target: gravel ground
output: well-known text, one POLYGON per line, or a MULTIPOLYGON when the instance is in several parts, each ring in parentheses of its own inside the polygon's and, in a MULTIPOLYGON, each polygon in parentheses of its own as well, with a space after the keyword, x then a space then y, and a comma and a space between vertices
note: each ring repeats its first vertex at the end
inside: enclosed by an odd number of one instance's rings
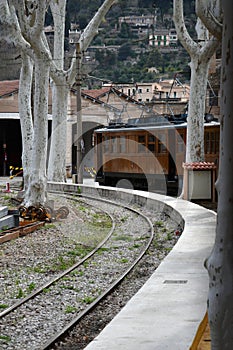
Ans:
POLYGON ((112 294, 107 297, 104 301, 100 303, 94 311, 89 313, 67 337, 63 342, 53 347, 56 350, 83 350, 103 329, 117 314, 143 285, 154 272, 160 263, 169 252, 177 241, 179 236, 174 235, 174 229, 176 232, 177 226, 167 217, 160 221, 160 220, 155 223, 156 232, 155 237, 147 253, 136 267, 112 294))
MULTIPOLYGON (((72 252, 80 250, 80 259, 85 252, 79 248, 95 247, 103 238, 108 230, 111 223, 109 217, 98 208, 87 207, 81 202, 72 207, 68 201, 55 198, 55 206, 68 205, 70 212, 68 218, 49 224, 29 235, 13 241, 4 243, 0 247, 0 306, 2 310, 26 295, 39 286, 43 284, 64 269, 73 263, 72 252)), ((149 252, 137 268, 107 300, 100 304, 97 311, 84 319, 76 330, 72 332, 71 340, 57 349, 79 349, 83 349, 115 315, 145 282, 154 271, 160 262, 177 241, 177 225, 162 213, 151 213, 144 210, 144 214, 150 217, 156 230, 155 238, 149 252)), ((12 350, 22 349, 19 347, 11 347, 10 335, 0 332, 0 348, 12 350)), ((12 195, 1 195, 1 204, 7 204, 12 195)), ((69 298, 69 292, 64 289, 64 299, 69 298)), ((125 211, 121 208, 120 221, 124 217, 125 211)), ((29 349, 40 349, 35 345, 29 344, 29 349)), ((89 276, 90 280, 95 281, 95 275, 89 276)), ((93 284, 93 288, 98 288, 98 285, 93 284)), ((140 223, 136 228, 140 230, 140 223)), ((48 314, 48 319, 53 317, 48 314)), ((40 325, 37 332, 41 330, 40 325)), ((125 225, 125 230, 129 229, 125 225)))

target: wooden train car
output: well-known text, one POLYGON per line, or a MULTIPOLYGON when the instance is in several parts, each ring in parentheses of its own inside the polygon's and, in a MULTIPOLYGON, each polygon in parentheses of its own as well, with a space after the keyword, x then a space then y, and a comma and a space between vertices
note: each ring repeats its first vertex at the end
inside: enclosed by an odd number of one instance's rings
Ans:
MULTIPOLYGON (((186 137, 187 124, 184 118, 180 117, 155 117, 135 119, 129 120, 127 124, 114 124, 104 128, 95 130, 96 150, 96 181, 103 185, 125 187, 159 192, 165 194, 178 195, 182 187, 183 177, 183 170, 182 165, 185 159, 186 137)), ((205 124, 205 161, 218 163, 219 153, 219 122, 212 120, 208 120, 205 124)))

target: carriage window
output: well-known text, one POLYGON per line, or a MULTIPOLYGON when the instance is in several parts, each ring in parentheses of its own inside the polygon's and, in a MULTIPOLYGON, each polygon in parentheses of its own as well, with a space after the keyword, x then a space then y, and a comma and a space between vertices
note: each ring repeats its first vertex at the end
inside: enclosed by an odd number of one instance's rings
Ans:
POLYGON ((205 154, 215 154, 219 152, 219 133, 217 132, 206 132, 205 135, 205 154))
POLYGON ((183 153, 184 151, 185 146, 184 141, 184 133, 180 133, 180 134, 178 133, 176 137, 177 137, 177 146, 176 144, 177 149, 177 153, 183 153))
POLYGON ((109 153, 110 151, 110 138, 109 136, 105 136, 103 139, 103 145, 104 151, 105 153, 109 153))
POLYGON ((117 139, 114 135, 111 139, 111 151, 112 153, 116 153, 117 151, 117 139))
POLYGON ((156 140, 154 135, 150 135, 149 133, 148 138, 148 147, 149 151, 154 152, 155 150, 155 142, 156 140))
POLYGON ((129 135, 128 138, 128 151, 129 153, 133 153, 137 152, 137 143, 136 139, 137 140, 135 135, 129 135))
POLYGON ((167 152, 166 145, 166 134, 159 134, 158 137, 158 153, 165 153, 167 152))
POLYGON ((141 153, 145 152, 146 143, 146 139, 145 135, 139 135, 138 138, 138 152, 141 153))
POLYGON ((205 153, 208 154, 212 154, 216 152, 216 142, 215 135, 217 135, 213 132, 206 132, 205 137, 205 153))
POLYGON ((120 136, 119 141, 119 152, 121 153, 125 153, 126 151, 126 137, 124 136, 120 136))

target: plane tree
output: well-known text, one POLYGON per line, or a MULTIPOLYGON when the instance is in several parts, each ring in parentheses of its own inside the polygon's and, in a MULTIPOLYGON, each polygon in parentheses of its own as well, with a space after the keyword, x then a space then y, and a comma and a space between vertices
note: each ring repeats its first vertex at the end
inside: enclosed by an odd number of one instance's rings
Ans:
POLYGON ((222 41, 221 78, 221 104, 220 127, 220 146, 219 173, 216 185, 218 196, 217 221, 215 242, 210 256, 206 259, 205 264, 209 274, 208 313, 211 335, 211 350, 228 350, 232 349, 233 339, 233 285, 232 281, 233 273, 233 261, 232 257, 233 243, 233 219, 232 215, 233 209, 233 188, 232 184, 233 164, 232 160, 233 158, 232 139, 233 135, 233 99, 232 97, 233 85, 232 77, 233 73, 233 27, 232 16, 233 4, 227 0, 214 1, 196 0, 196 6, 197 14, 208 29, 217 39, 222 41))
MULTIPOLYGON (((68 70, 65 71, 63 66, 64 58, 64 33, 65 29, 64 25, 65 11, 65 1, 61 0, 52 0, 50 3, 52 13, 54 21, 54 52, 53 56, 54 62, 57 62, 59 70, 51 71, 51 76, 53 83, 53 95, 52 110, 53 118, 51 144, 48 167, 48 179, 52 181, 65 181, 66 175, 65 163, 66 147, 66 130, 67 108, 68 93, 70 88, 74 84, 77 71, 76 66, 76 52, 74 52, 73 57, 74 57, 68 70)), ((108 12, 112 5, 118 1, 114 0, 105 0, 84 30, 82 31, 78 40, 79 44, 80 52, 84 52, 98 32, 98 28, 107 12, 108 12)))
POLYGON ((232 349, 233 339, 233 261, 232 257, 233 245, 233 215, 233 188, 232 184, 233 164, 232 160, 233 156, 232 140, 233 134, 233 82, 232 78, 233 74, 233 28, 232 15, 233 3, 226 0, 222 0, 223 18, 223 25, 217 27, 222 29, 221 92, 221 108, 220 131, 220 157, 219 174, 216 186, 218 193, 218 201, 217 220, 215 244, 212 253, 205 263, 209 273, 210 285, 208 303, 208 313, 211 332, 211 350, 228 350, 232 349))
POLYGON ((232 5, 228 0, 220 0, 220 7, 215 6, 212 12, 208 9, 204 0, 199 0, 197 11, 198 16, 202 17, 203 22, 210 32, 222 41, 221 80, 221 105, 220 128, 220 152, 219 175, 216 183, 216 187, 218 194, 218 200, 216 234, 214 246, 212 251, 205 263, 209 275, 208 315, 211 334, 211 350, 229 350, 232 348, 233 338, 232 326, 233 314, 232 310, 233 290, 232 278, 233 274, 233 262, 232 257, 233 241, 232 237, 233 227, 233 190, 232 181, 233 167, 232 160, 233 156, 232 152, 233 120, 233 100, 232 96, 233 86, 232 78, 233 72, 233 40, 232 5), (216 10, 218 15, 219 20, 216 19, 216 10))
MULTIPOLYGON (((186 27, 184 18, 183 7, 183 0, 173 0, 173 8, 174 22, 179 40, 190 56, 191 79, 190 84, 190 94, 188 110, 187 127, 186 158, 186 162, 197 162, 204 161, 204 126, 205 104, 205 100, 207 85, 209 65, 210 61, 218 46, 219 42, 214 36, 210 35, 207 29, 199 18, 197 18, 196 27, 196 32, 197 36, 196 40, 190 36, 186 27)), ((211 3, 209 3, 210 9, 211 7, 211 3)))
POLYGON ((25 59, 21 72, 20 81, 19 104, 19 111, 23 129, 23 157, 22 157, 27 187, 25 195, 25 206, 44 204, 46 197, 46 154, 48 134, 47 124, 48 106, 48 94, 50 67, 50 54, 44 40, 44 20, 48 2, 43 0, 22 2, 15 0, 10 1, 2 1, 0 5, 1 35, 7 40, 12 42, 22 50, 22 59, 25 59), (34 92, 33 121, 29 120, 32 116, 30 103, 32 71, 32 61, 34 65, 34 92), (28 154, 25 153, 29 150, 28 154))
POLYGON ((220 42, 222 39, 222 0, 216 0, 212 1, 212 5, 210 8, 210 0, 196 0, 196 13, 197 15, 201 20, 212 35, 214 35, 220 42))
MULTIPOLYGON (((23 140, 23 154, 22 158, 25 178, 25 190, 24 205, 28 207, 44 205, 46 201, 47 175, 46 165, 47 159, 48 125, 48 102, 49 80, 51 75, 55 85, 62 85, 66 91, 75 79, 75 59, 73 59, 71 67, 67 72, 63 70, 62 62, 62 57, 55 52, 56 61, 52 56, 44 33, 45 13, 50 5, 55 14, 56 9, 61 13, 64 9, 62 1, 50 0, 26 0, 23 2, 19 0, 3 0, 0 4, 0 16, 1 38, 14 43, 22 52, 22 59, 23 63, 20 77, 19 108, 23 140), (31 101, 32 86, 33 88, 33 103, 31 106, 31 101), (32 83, 32 69, 34 72, 34 83, 32 83), (61 6, 56 8, 56 4, 61 6)), ((83 32, 80 38, 80 45, 83 50, 85 49, 84 42, 87 47, 97 32, 98 27, 104 16, 115 0, 105 0, 99 10, 83 32)), ((54 94, 54 104, 63 99, 62 117, 65 121, 67 112, 65 98, 67 95, 60 94, 59 89, 54 94)), ((56 41, 55 48, 59 45, 56 41)), ((67 146, 63 144, 64 149, 67 146)), ((54 120, 58 117, 55 115, 54 120)), ((65 15, 63 19, 65 22, 65 15)))

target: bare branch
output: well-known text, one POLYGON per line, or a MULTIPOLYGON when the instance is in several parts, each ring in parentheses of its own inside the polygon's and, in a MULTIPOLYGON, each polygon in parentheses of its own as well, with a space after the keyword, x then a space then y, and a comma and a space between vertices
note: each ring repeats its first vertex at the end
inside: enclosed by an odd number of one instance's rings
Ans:
POLYGON ((183 0, 173 0, 173 17, 178 37, 181 43, 186 50, 190 55, 190 56, 197 51, 198 47, 198 46, 195 41, 191 38, 188 32, 184 21, 183 10, 183 0))
POLYGON ((215 0, 214 4, 209 2, 205 0, 196 0, 196 13, 197 15, 202 21, 211 34, 215 36, 217 39, 221 41, 222 35, 222 11, 221 0, 215 0))
MULTIPOLYGON (((98 34, 98 29, 104 17, 112 6, 114 4, 118 2, 118 0, 105 0, 101 7, 100 7, 98 11, 93 18, 89 23, 82 34, 80 38, 80 47, 81 51, 85 51, 89 46, 94 37, 98 34)), ((70 78, 69 79, 71 83, 74 82, 76 72, 75 71, 76 68, 75 65, 76 60, 74 59, 73 58, 69 72, 70 76, 70 78)))
POLYGON ((33 51, 31 50, 31 46, 29 42, 25 39, 23 35, 19 24, 14 5, 10 4, 5 0, 6 1, 1 1, 0 6, 0 11, 1 15, 0 17, 1 37, 5 40, 9 42, 13 42, 17 47, 21 49, 31 57, 33 57, 33 51))

